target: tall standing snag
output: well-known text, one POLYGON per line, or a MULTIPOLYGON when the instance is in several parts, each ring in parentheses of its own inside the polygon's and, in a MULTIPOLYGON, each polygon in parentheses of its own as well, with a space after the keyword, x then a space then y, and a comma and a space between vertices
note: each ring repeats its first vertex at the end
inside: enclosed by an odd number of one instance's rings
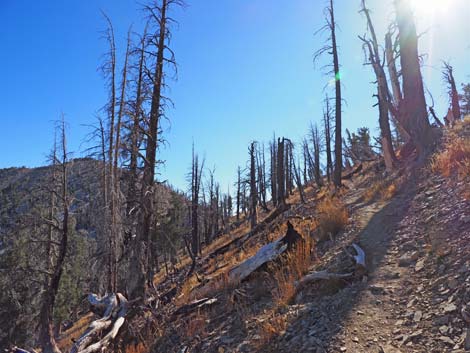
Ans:
POLYGON ((442 73, 444 82, 448 85, 449 95, 451 106, 452 115, 455 120, 460 120, 461 116, 461 112, 459 100, 459 95, 456 86, 456 84, 453 73, 453 67, 448 62, 443 61, 443 69, 442 73))
POLYGON ((365 15, 367 22, 367 27, 370 33, 371 40, 365 37, 367 36, 359 37, 364 43, 364 49, 368 58, 367 62, 372 65, 377 81, 377 93, 379 112, 379 124, 381 132, 381 143, 387 170, 392 171, 396 162, 396 158, 393 147, 391 132, 389 121, 389 104, 391 104, 387 79, 384 68, 382 59, 379 50, 379 46, 374 27, 370 15, 370 11, 366 6, 365 0, 362 0, 361 5, 361 10, 365 15))
POLYGON ((429 146, 432 141, 431 128, 428 120, 424 90, 423 82, 420 67, 418 51, 418 38, 410 3, 409 0, 395 0, 396 20, 399 34, 400 59, 402 78, 403 98, 399 103, 397 116, 400 123, 410 136, 416 148, 419 159, 422 160, 427 155, 429 146))
POLYGON ((332 55, 333 69, 331 72, 334 76, 335 88, 335 139, 334 150, 335 158, 333 180, 335 187, 341 187, 342 159, 342 106, 341 83, 341 77, 337 43, 336 32, 336 24, 335 19, 334 4, 333 0, 329 0, 329 5, 325 9, 325 16, 326 24, 320 31, 328 30, 330 33, 330 37, 328 38, 329 44, 326 44, 315 53, 314 61, 317 61, 323 54, 327 53, 332 55))
POLYGON ((170 33, 168 25, 171 20, 168 16, 170 6, 183 6, 183 0, 161 0, 155 1, 144 7, 150 18, 150 25, 156 26, 154 32, 151 36, 150 42, 155 48, 153 55, 155 67, 146 69, 153 86, 150 107, 150 112, 147 125, 144 129, 145 151, 143 170, 141 197, 141 207, 139 227, 137 233, 134 256, 131 262, 131 277, 128 281, 130 292, 132 297, 142 296, 153 279, 149 277, 150 238, 154 224, 155 208, 154 200, 155 182, 156 154, 158 139, 159 122, 164 113, 164 103, 165 99, 162 94, 164 89, 165 64, 175 65, 175 60, 167 45, 170 37, 170 33), (170 57, 166 57, 165 53, 170 53, 170 57))
POLYGON ((250 158, 250 198, 251 202, 250 209, 250 224, 252 230, 256 226, 257 222, 257 214, 258 192, 256 182, 256 165, 255 161, 256 149, 256 142, 253 141, 250 146, 249 150, 250 158))
POLYGON ((60 221, 57 215, 51 219, 47 220, 48 224, 56 230, 60 235, 60 240, 57 248, 58 252, 57 258, 55 262, 51 267, 50 277, 42 297, 41 310, 39 316, 39 343, 44 353, 61 353, 57 346, 54 337, 53 316, 55 303, 63 270, 64 264, 67 254, 67 250, 69 234, 69 212, 71 200, 69 196, 68 187, 68 154, 66 146, 65 124, 63 116, 60 131, 60 139, 61 151, 60 160, 53 163, 60 168, 60 180, 54 191, 60 201, 61 209, 60 221))

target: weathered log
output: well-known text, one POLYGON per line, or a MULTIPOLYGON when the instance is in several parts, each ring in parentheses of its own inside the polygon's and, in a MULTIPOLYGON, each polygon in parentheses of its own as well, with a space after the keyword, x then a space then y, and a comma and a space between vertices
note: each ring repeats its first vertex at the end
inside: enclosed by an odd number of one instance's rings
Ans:
POLYGON ((111 341, 115 338, 124 322, 128 306, 128 300, 120 293, 115 294, 113 293, 102 298, 94 294, 89 294, 88 299, 90 304, 94 310, 103 312, 102 317, 92 322, 82 336, 76 341, 71 350, 71 353, 90 353, 102 350, 108 346, 111 341), (101 333, 109 328, 111 330, 101 339, 94 343, 91 342, 99 337, 101 333))
POLYGON ((299 288, 311 282, 319 281, 324 280, 339 280, 339 279, 343 280, 352 278, 354 275, 354 273, 343 273, 345 274, 337 273, 331 273, 327 271, 318 271, 309 274, 305 276, 299 281, 296 284, 296 288, 299 288))
POLYGON ((261 222, 256 225, 256 227, 247 233, 236 238, 224 245, 214 250, 214 251, 207 255, 208 258, 213 258, 222 254, 226 252, 233 246, 237 245, 242 244, 248 239, 259 232, 263 230, 272 222, 279 216, 290 208, 290 204, 283 204, 285 205, 280 205, 275 209, 261 222))
POLYGON ((254 256, 249 258, 234 268, 229 273, 229 282, 239 282, 244 280, 252 273, 258 269, 263 265, 276 259, 287 250, 292 248, 293 244, 302 239, 302 236, 295 230, 290 222, 287 222, 288 229, 285 236, 271 243, 269 243, 260 248, 254 256))
POLYGON ((356 174, 363 170, 363 165, 362 163, 354 169, 354 170, 347 174, 343 176, 342 177, 343 180, 347 180, 352 178, 354 174, 356 174))
POLYGON ((174 315, 178 315, 185 314, 192 311, 196 309, 199 309, 205 306, 209 306, 214 304, 218 301, 217 298, 204 298, 202 299, 196 300, 177 309, 174 313, 174 315))
POLYGON ((365 253, 360 246, 354 243, 350 245, 355 249, 356 255, 350 254, 345 248, 345 251, 354 259, 356 266, 355 272, 345 273, 331 273, 327 271, 319 271, 313 272, 303 277, 300 281, 295 284, 297 289, 311 282, 323 280, 328 280, 349 279, 355 276, 362 276, 367 270, 366 266, 365 253))
POLYGON ((353 255, 356 265, 356 273, 359 273, 364 274, 367 270, 366 264, 365 253, 357 244, 353 243, 352 246, 355 250, 357 255, 353 255))

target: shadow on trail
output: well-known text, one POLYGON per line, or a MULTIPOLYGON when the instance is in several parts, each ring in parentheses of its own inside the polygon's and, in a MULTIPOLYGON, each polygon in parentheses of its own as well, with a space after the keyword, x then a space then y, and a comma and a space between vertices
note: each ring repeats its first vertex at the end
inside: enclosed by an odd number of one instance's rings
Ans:
MULTIPOLYGON (((370 288, 369 284, 356 281, 337 288, 335 292, 325 293, 319 290, 318 295, 302 301, 302 304, 307 304, 307 309, 290 322, 285 334, 277 339, 276 346, 289 347, 290 351, 323 352, 339 352, 340 346, 335 342, 335 338, 355 311, 356 306, 370 288)), ((388 266, 384 262, 384 258, 395 236, 397 227, 406 214, 417 191, 417 177, 412 175, 393 199, 381 209, 374 213, 364 228, 359 232, 348 238, 338 240, 345 243, 358 242, 365 252, 369 275, 368 282, 372 281, 383 266, 388 266)), ((263 352, 272 352, 277 350, 271 344, 259 350, 263 352)), ((373 210, 366 210, 366 204, 355 210, 360 217, 361 212, 373 212, 373 210)), ((377 347, 369 346, 369 351, 377 352, 377 347)), ((331 259, 330 263, 323 264, 326 269, 336 259, 331 259)), ((382 322, 375 322, 376 327, 380 326, 382 322)), ((358 331, 361 327, 357 326, 358 331)))

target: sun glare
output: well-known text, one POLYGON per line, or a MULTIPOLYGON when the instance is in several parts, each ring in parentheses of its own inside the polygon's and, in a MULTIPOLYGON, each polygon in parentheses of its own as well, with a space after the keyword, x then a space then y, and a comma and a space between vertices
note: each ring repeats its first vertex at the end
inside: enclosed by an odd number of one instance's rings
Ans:
POLYGON ((422 16, 440 14, 447 12, 450 6, 451 0, 410 0, 413 8, 417 16, 422 16))

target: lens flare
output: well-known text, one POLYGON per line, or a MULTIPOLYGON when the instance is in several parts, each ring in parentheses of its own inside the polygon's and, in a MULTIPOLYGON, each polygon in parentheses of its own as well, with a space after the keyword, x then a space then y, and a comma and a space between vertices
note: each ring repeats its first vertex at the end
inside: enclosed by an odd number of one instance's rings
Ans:
POLYGON ((437 13, 442 14, 448 11, 451 5, 452 0, 410 0, 412 6, 414 11, 417 16, 427 16, 437 14, 437 13))

